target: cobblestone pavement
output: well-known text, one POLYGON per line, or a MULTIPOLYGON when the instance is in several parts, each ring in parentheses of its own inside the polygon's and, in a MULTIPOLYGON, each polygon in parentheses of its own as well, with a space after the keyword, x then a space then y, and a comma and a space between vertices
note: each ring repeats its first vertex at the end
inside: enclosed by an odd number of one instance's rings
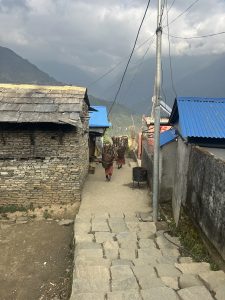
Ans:
MULTIPOLYGON (((74 227, 75 237, 75 244, 74 273, 71 300, 143 300, 162 299, 171 300, 175 299, 192 300, 202 299, 206 300, 215 299, 220 300, 225 299, 225 274, 221 271, 211 271, 208 263, 194 263, 190 257, 181 257, 178 248, 167 240, 163 231, 157 231, 151 216, 151 209, 146 210, 146 202, 136 198, 139 203, 139 211, 120 211, 118 202, 117 211, 110 212, 110 208, 104 212, 95 206, 86 210, 81 209, 76 218, 74 227)), ((125 181, 131 171, 127 165, 121 174, 125 181)), ((96 183, 92 186, 94 194, 98 195, 98 186, 96 183)), ((178 244, 178 239, 167 236, 171 240, 178 244)), ((106 186, 105 195, 102 201, 107 197, 108 186, 106 186)), ((117 185, 117 192, 123 186, 117 185)), ((128 207, 130 199, 126 200, 128 207)))

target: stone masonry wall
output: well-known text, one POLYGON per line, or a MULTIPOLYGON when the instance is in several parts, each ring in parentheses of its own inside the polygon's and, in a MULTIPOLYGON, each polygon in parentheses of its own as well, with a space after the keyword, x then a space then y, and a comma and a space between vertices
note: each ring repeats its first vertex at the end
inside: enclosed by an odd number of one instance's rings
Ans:
POLYGON ((83 129, 77 129, 71 126, 42 124, 42 125, 5 125, 1 126, 0 135, 0 205, 15 204, 26 205, 32 202, 33 204, 40 205, 71 203, 75 201, 80 201, 81 195, 81 189, 88 170, 88 136, 83 129))
POLYGON ((225 160, 216 157, 202 148, 196 147, 192 147, 190 155, 187 184, 187 193, 185 205, 190 215, 199 226, 208 238, 221 254, 225 260, 225 181, 225 160))

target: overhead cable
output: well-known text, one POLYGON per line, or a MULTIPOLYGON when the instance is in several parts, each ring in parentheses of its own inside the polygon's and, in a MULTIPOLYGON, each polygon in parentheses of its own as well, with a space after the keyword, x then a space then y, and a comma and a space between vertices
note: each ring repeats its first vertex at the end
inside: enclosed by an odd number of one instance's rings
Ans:
POLYGON ((171 52, 171 48, 170 37, 169 33, 170 33, 169 23, 169 19, 167 5, 167 0, 166 1, 166 9, 167 17, 167 21, 168 37, 167 35, 168 39, 168 49, 169 59, 170 73, 171 83, 173 91, 175 95, 175 97, 177 97, 177 93, 175 87, 173 73, 172 63, 171 52))
POLYGON ((213 33, 203 35, 197 36, 184 37, 172 35, 168 33, 163 33, 167 35, 168 35, 173 38, 180 39, 188 40, 189 39, 199 39, 204 38, 211 37, 219 35, 225 34, 225 31, 221 31, 223 32, 213 33))
MULTIPOLYGON (((188 6, 185 10, 173 19, 169 24, 169 25, 173 24, 176 20, 182 16, 192 8, 196 3, 200 1, 201 0, 195 0, 192 4, 188 6)), ((166 25, 165 27, 167 27, 166 25)))
POLYGON ((126 66, 123 74, 121 80, 119 87, 116 93, 115 97, 111 106, 109 110, 108 115, 110 114, 113 107, 116 102, 118 96, 122 86, 127 70, 133 55, 137 42, 141 29, 147 13, 151 0, 148 0, 147 4, 143 17, 141 21, 141 23, 138 29, 138 30, 133 47, 130 55, 126 66))

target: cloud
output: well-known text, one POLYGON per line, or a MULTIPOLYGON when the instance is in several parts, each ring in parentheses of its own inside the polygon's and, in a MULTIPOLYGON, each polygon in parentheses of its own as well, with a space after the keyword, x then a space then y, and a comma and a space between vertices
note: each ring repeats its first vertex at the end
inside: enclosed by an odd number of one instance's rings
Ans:
MULTIPOLYGON (((130 53, 146 4, 144 0, 75 0, 0 0, 0 38, 2 45, 7 46, 33 61, 53 60, 77 66, 86 71, 98 74, 113 66, 130 53)), ((179 36, 192 36, 225 30, 225 3, 221 0, 200 0, 189 12, 170 25, 170 33, 179 36)), ((171 51, 173 55, 193 55, 219 53, 224 52, 225 46, 224 35, 209 39, 199 40, 185 40, 171 39, 171 51)), ((156 5, 151 5, 141 32, 138 44, 142 43, 154 34, 156 25, 156 5)), ((193 1, 176 1, 169 13, 169 22, 177 17, 193 1)), ((134 59, 140 59, 149 44, 147 44, 136 52, 134 59)), ((167 54, 168 48, 167 35, 163 35, 163 52, 167 54)), ((166 18, 164 18, 164 26, 166 26, 166 18)))

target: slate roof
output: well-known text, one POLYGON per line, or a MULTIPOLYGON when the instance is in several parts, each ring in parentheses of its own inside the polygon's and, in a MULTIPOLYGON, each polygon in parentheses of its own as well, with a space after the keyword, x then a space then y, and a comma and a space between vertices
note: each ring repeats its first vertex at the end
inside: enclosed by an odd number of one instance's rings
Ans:
POLYGON ((161 147, 175 140, 178 136, 175 130, 176 129, 170 129, 165 131, 161 133, 160 134, 160 147, 161 147))
POLYGON ((214 138, 225 139, 225 98, 213 98, 191 97, 178 97, 175 101, 171 115, 169 120, 172 125, 179 121, 181 135, 185 138, 214 138))
POLYGON ((29 85, 0 84, 0 122, 21 123, 62 123, 69 124, 73 126, 76 126, 81 124, 80 116, 83 109, 83 100, 89 107, 89 102, 86 88, 73 86, 51 86, 29 85))
POLYGON ((91 106, 97 111, 90 112, 89 127, 94 128, 107 128, 111 126, 111 125, 108 120, 107 113, 107 108, 104 106, 91 106))

